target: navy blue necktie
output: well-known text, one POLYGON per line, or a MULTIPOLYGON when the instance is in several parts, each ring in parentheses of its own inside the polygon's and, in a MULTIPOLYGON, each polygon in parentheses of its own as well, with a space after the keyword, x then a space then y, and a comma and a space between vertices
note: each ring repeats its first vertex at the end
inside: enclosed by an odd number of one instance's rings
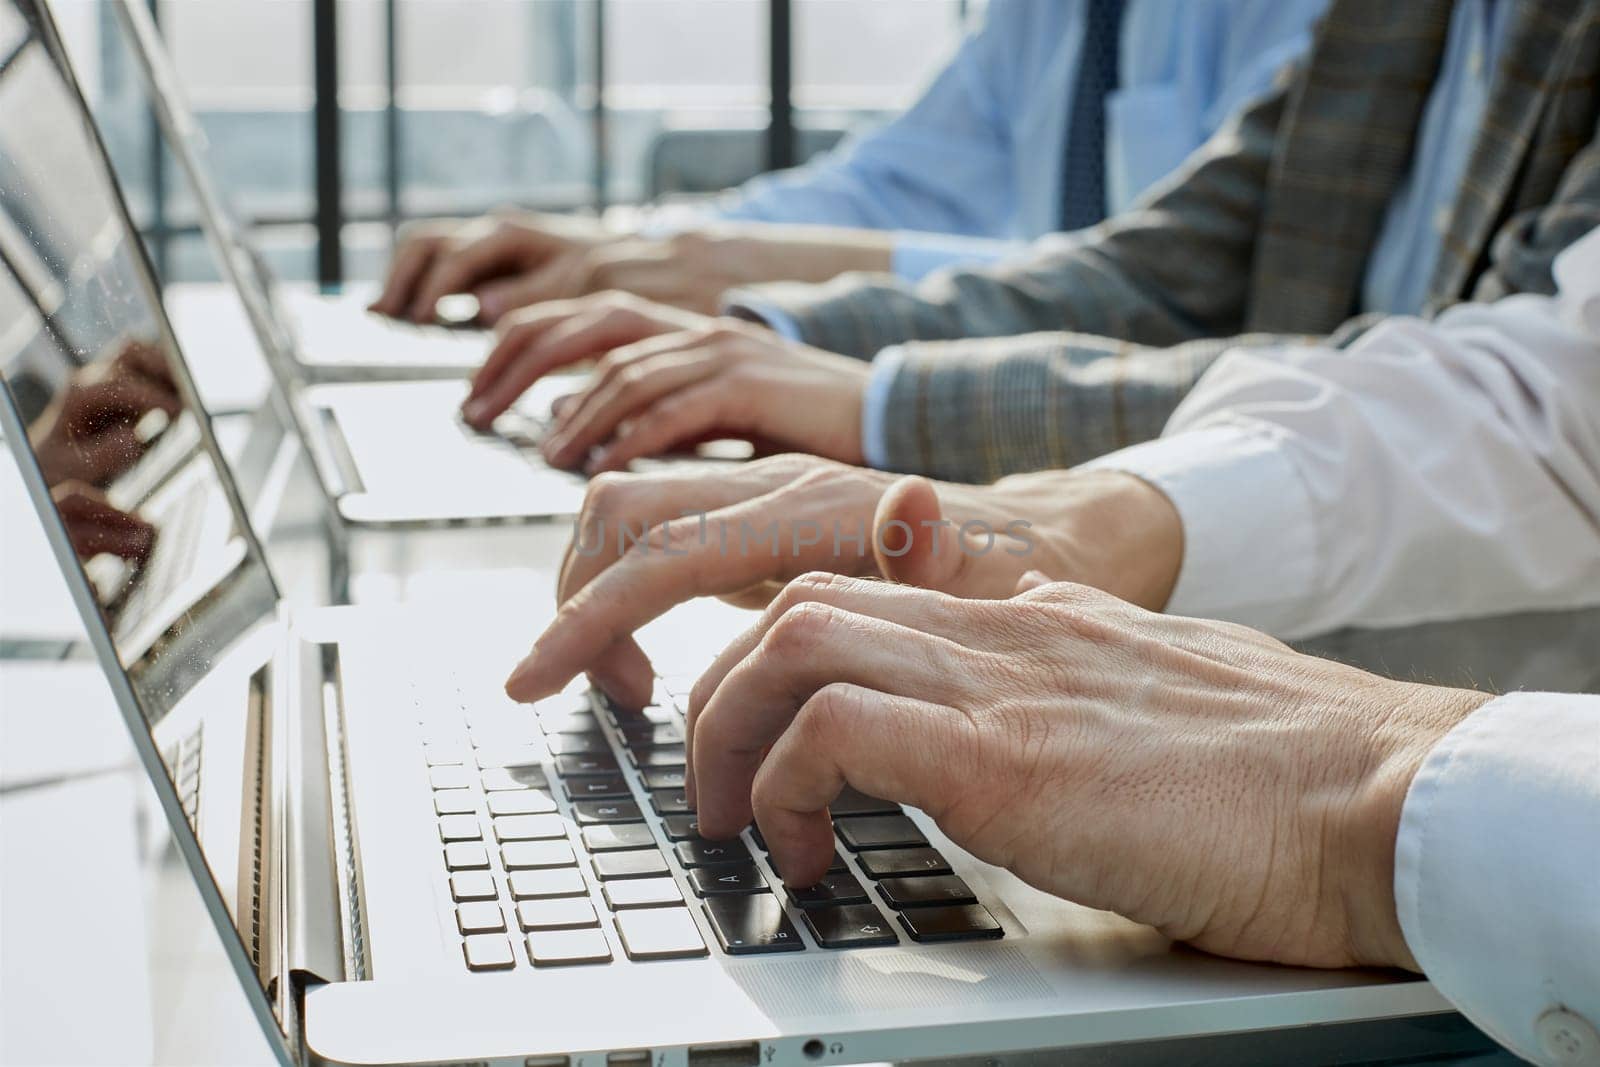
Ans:
POLYGON ((1105 172, 1106 98, 1118 86, 1120 29, 1125 0, 1085 0, 1085 31, 1064 144, 1061 231, 1073 231, 1102 221, 1107 213, 1105 172))

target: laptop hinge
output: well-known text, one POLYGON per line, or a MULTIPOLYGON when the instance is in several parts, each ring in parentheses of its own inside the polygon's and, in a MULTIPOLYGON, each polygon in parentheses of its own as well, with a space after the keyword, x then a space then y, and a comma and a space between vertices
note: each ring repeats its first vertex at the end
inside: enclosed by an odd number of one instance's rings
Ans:
POLYGON ((331 408, 319 405, 313 408, 320 432, 319 437, 328 467, 329 490, 336 497, 365 492, 365 487, 355 460, 336 414, 331 408))
POLYGON ((289 684, 295 685, 283 739, 288 758, 285 762, 283 813, 283 965, 278 972, 328 982, 343 981, 346 974, 341 927, 341 865, 337 851, 326 729, 324 647, 291 638, 289 684))

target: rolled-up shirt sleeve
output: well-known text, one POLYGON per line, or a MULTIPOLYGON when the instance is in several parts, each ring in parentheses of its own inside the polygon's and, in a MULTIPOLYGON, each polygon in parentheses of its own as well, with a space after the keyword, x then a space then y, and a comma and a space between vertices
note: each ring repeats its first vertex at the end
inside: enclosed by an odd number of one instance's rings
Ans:
POLYGON ((1237 350, 1222 357, 1174 414, 1161 439, 1105 456, 1087 466, 1135 473, 1168 493, 1184 521, 1185 557, 1169 611, 1240 621, 1291 638, 1351 625, 1383 626, 1600 603, 1600 232, 1574 245, 1556 265, 1561 290, 1555 298, 1521 295, 1487 305, 1463 305, 1431 321, 1391 319, 1346 350, 1317 347, 1237 350))
POLYGON ((1408 790, 1397 838, 1394 887, 1399 921, 1409 949, 1440 992, 1476 1025, 1523 1058, 1545 1065, 1600 1064, 1600 854, 1600 697, 1519 692, 1491 701, 1459 724, 1428 754, 1408 790))

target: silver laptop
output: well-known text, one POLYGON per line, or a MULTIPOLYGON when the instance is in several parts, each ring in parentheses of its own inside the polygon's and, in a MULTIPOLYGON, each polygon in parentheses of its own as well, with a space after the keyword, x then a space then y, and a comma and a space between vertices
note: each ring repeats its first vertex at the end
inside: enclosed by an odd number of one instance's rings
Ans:
MULTIPOLYGON (((78 43, 104 54, 119 53, 134 71, 141 104, 148 105, 171 160, 174 199, 194 206, 224 287, 171 286, 165 293, 178 334, 216 335, 216 325, 246 322, 249 336, 233 336, 234 343, 253 348, 283 403, 286 423, 300 437, 336 514, 351 524, 384 526, 506 520, 535 520, 574 515, 581 506, 585 483, 582 476, 548 467, 536 451, 553 399, 576 388, 577 377, 557 375, 531 391, 485 435, 467 426, 457 413, 466 388, 463 372, 480 364, 488 348, 487 334, 432 328, 421 330, 366 314, 347 301, 336 305, 284 295, 219 194, 204 161, 204 140, 145 7, 139 0, 51 0, 56 12, 95 13, 109 6, 115 18, 76 20, 104 30, 105 39, 86 36, 78 43), (312 358, 316 351, 393 355, 383 369, 369 358, 312 358), (320 334, 338 343, 314 344, 304 328, 310 322, 324 324, 320 334), (422 358, 426 352, 450 353, 444 363, 430 368, 422 358)), ((118 103, 108 98, 97 100, 109 118, 118 103)))
POLYGON ((619 708, 588 692, 570 692, 528 708, 507 701, 500 680, 542 618, 437 617, 355 607, 296 613, 286 608, 211 430, 84 111, 40 35, 50 34, 33 0, 0 0, 0 236, 0 302, 8 323, 0 353, 0 422, 176 839, 257 1017, 282 1063, 472 1063, 535 1066, 829 1064, 1074 1047, 1096 1062, 1152 1062, 1163 1040, 1272 1041, 1279 1062, 1379 1045, 1394 1056, 1484 1045, 1425 981, 1389 973, 1312 971, 1226 962, 1173 947, 1153 931, 1043 895, 954 847, 923 814, 852 792, 836 802, 837 866, 821 886, 793 893, 782 886, 753 827, 730 843, 700 840, 682 791, 682 677, 663 678, 651 707, 619 708), (151 374, 168 381, 183 403, 156 418, 137 404, 151 374), (153 542, 136 551, 109 539, 122 517, 154 526, 153 542), (130 427, 106 462, 87 468, 100 434, 130 427), (130 342, 161 354, 165 370, 121 359, 130 342), (113 579, 93 575, 104 555, 114 555, 113 579), (96 418, 61 420, 71 401, 96 418))

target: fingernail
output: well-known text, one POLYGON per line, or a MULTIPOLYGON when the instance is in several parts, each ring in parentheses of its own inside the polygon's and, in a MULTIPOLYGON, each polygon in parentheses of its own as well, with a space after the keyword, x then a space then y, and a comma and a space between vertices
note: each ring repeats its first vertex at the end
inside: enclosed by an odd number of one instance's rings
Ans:
POLYGON ((486 413, 486 403, 480 399, 469 399, 463 406, 462 411, 465 418, 473 424, 477 424, 483 420, 486 413))

